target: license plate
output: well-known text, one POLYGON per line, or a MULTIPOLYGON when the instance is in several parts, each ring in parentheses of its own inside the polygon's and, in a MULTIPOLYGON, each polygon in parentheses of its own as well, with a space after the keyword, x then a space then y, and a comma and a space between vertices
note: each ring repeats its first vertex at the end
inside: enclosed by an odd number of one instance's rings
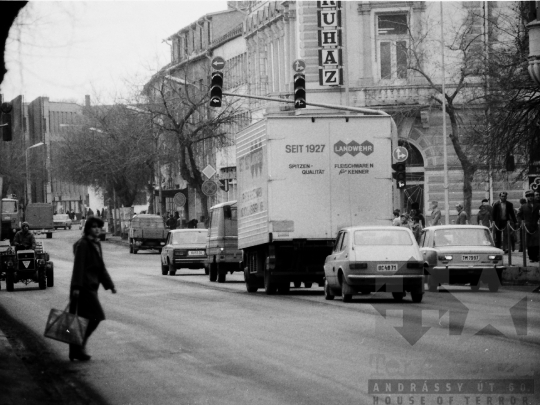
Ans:
POLYGON ((398 269, 398 265, 396 264, 378 264, 377 267, 377 271, 397 271, 398 269))
POLYGON ((477 255, 463 255, 462 257, 462 261, 479 261, 479 256, 477 255))
POLYGON ((206 253, 203 251, 189 251, 188 254, 188 256, 198 256, 203 255, 206 253))

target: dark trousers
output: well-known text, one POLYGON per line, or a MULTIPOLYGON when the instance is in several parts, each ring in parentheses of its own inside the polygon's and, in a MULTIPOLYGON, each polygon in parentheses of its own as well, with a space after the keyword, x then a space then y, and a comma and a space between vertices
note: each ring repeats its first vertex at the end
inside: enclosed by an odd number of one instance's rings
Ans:
POLYGON ((493 228, 495 229, 495 244, 497 248, 500 248, 505 250, 508 249, 508 243, 506 227, 507 227, 507 222, 506 220, 503 220, 499 221, 495 224, 497 228, 493 228))
POLYGON ((85 334, 82 346, 72 345, 70 343, 69 348, 70 354, 75 354, 86 351, 85 350, 86 344, 88 340, 91 335, 97 328, 100 322, 100 320, 90 319, 88 325, 88 327, 85 334))
POLYGON ((527 247, 528 256, 530 261, 534 261, 535 262, 539 261, 539 255, 540 247, 538 246, 531 246, 527 247))

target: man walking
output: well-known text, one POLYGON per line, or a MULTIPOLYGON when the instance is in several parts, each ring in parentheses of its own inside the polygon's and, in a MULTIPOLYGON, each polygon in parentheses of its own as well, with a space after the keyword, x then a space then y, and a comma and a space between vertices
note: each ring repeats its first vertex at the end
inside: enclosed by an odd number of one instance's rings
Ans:
POLYGON ((521 206, 518 212, 518 217, 523 221, 523 225, 525 228, 527 243, 527 251, 530 262, 538 262, 539 258, 539 242, 540 232, 538 229, 538 222, 540 215, 540 204, 534 202, 534 193, 530 190, 525 193, 527 203, 521 206))
POLYGON ((512 203, 507 201, 507 192, 503 191, 499 194, 500 200, 493 204, 492 217, 495 229, 495 243, 497 248, 502 248, 506 253, 508 249, 508 239, 507 224, 510 220, 510 226, 515 226, 517 221, 513 205, 512 203))
POLYGON ((467 214, 464 210, 462 205, 460 204, 456 204, 456 209, 458 213, 457 219, 456 222, 458 224, 464 225, 468 224, 468 218, 467 214))
POLYGON ((432 226, 441 225, 441 211, 438 207, 438 202, 436 201, 432 201, 432 208, 430 225, 432 226))
POLYGON ((477 223, 478 225, 482 225, 487 227, 490 228, 491 224, 492 212, 492 208, 489 204, 489 203, 488 199, 482 199, 482 204, 479 208, 479 210, 477 218, 477 223))

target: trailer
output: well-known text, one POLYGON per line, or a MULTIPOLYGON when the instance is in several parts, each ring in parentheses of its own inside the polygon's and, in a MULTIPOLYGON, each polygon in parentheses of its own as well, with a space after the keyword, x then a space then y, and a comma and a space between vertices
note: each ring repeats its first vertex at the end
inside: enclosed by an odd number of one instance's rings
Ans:
POLYGON ((264 288, 267 294, 289 292, 291 281, 297 287, 302 283, 309 288, 314 283, 324 286, 324 261, 331 252, 334 239, 341 228, 357 225, 391 225, 393 206, 392 149, 397 145, 395 126, 390 116, 338 114, 313 110, 295 114, 283 114, 269 115, 239 133, 236 138, 238 194, 238 246, 243 252, 245 282, 248 293, 264 288))

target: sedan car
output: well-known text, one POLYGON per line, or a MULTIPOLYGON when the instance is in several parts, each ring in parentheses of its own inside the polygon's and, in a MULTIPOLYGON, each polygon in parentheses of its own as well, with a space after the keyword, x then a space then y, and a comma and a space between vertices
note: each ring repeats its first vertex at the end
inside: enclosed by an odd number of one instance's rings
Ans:
POLYGON ((171 230, 168 234, 166 243, 161 252, 161 261, 162 275, 175 275, 177 269, 184 268, 196 269, 199 268, 203 269, 207 258, 206 245, 208 229, 183 229, 171 230))
POLYGON ((57 215, 53 215, 53 225, 55 229, 61 228, 66 229, 71 229, 72 225, 72 220, 70 219, 68 214, 55 214, 57 215))
POLYGON ((325 298, 330 301, 336 295, 341 295, 344 302, 350 302, 353 294, 362 294, 379 291, 386 292, 391 292, 395 300, 400 301, 406 296, 406 292, 410 292, 413 302, 421 302, 424 292, 424 260, 418 246, 410 229, 404 227, 380 226, 374 227, 352 227, 343 229, 338 233, 331 256, 327 256, 324 267, 325 275, 325 298))
POLYGON ((480 281, 486 282, 491 292, 497 292, 501 283, 502 273, 505 268, 503 264, 503 251, 495 247, 490 230, 484 226, 470 225, 445 225, 424 228, 419 244, 425 260, 428 264, 428 285, 430 291, 437 291, 439 284, 470 284, 472 291, 478 291, 480 287, 480 281))

